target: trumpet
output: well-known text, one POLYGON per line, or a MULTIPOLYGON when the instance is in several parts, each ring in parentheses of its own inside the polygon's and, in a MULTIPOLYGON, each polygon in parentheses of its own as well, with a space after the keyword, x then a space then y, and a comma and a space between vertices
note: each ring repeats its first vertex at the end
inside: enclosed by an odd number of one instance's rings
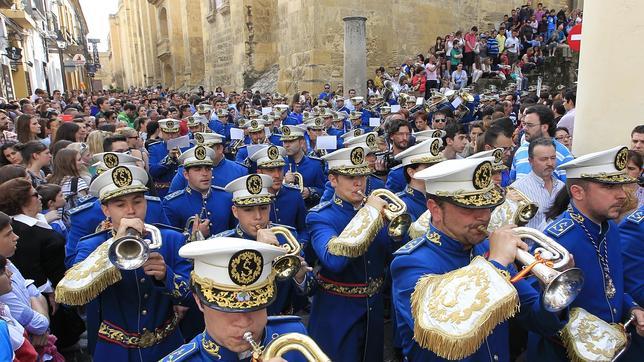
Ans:
POLYGON ((127 228, 127 234, 113 241, 108 250, 108 257, 111 263, 119 269, 124 270, 131 270, 138 269, 148 260, 150 252, 157 250, 162 246, 162 240, 160 230, 153 225, 145 224, 145 230, 151 234, 151 239, 144 239, 142 234, 137 230, 133 228, 127 228))
POLYGON ((487 229, 490 231, 494 230, 508 224, 513 224, 519 226, 523 226, 526 224, 535 216, 538 209, 538 205, 534 203, 523 193, 516 188, 508 187, 504 203, 493 210, 487 229))
POLYGON ((184 229, 184 233, 187 237, 188 242, 204 240, 205 238, 202 232, 199 229, 193 230, 195 223, 200 223, 202 219, 200 218, 199 213, 195 215, 190 217, 186 222, 184 229))
MULTIPOLYGON (((555 241, 538 230, 526 227, 518 227, 511 230, 522 239, 530 239, 541 245, 535 249, 534 255, 521 249, 517 249, 516 261, 524 265, 524 269, 511 279, 513 283, 521 279, 530 272, 538 278, 544 286, 542 301, 544 308, 552 313, 562 310, 572 303, 583 288, 584 280, 584 275, 581 269, 575 267, 560 271, 570 263, 570 254, 566 249, 555 241)), ((487 228, 481 226, 477 229, 487 235, 487 228)))
POLYGON ((244 145, 244 139, 236 139, 238 140, 233 140, 230 144, 229 148, 231 154, 236 154, 240 148, 244 145))
MULTIPOLYGON (((389 223, 387 232, 389 236, 396 241, 401 241, 407 233, 411 224, 411 216, 406 212, 407 210, 406 204, 392 192, 386 189, 375 189, 371 194, 379 197, 386 201, 389 201, 383 212, 389 223)), ((367 201, 367 196, 359 190, 358 193, 364 198, 363 203, 367 201)))
POLYGON ((310 362, 330 362, 331 360, 311 338, 303 334, 297 333, 286 333, 274 339, 263 348, 254 340, 251 332, 245 332, 243 338, 250 344, 253 351, 252 362, 258 362, 265 361, 275 357, 281 357, 286 353, 292 351, 298 351, 310 362))
POLYGON ((273 226, 268 229, 277 235, 281 235, 286 239, 287 243, 281 246, 287 250, 287 254, 276 258, 273 262, 273 267, 277 272, 277 280, 285 280, 293 277, 301 267, 301 263, 299 256, 301 249, 301 245, 290 231, 286 227, 280 226, 273 226))
POLYGON ((301 193, 304 189, 304 183, 302 174, 298 172, 297 171, 293 172, 292 165, 291 163, 289 166, 289 172, 293 173, 294 179, 292 185, 299 189, 301 193))

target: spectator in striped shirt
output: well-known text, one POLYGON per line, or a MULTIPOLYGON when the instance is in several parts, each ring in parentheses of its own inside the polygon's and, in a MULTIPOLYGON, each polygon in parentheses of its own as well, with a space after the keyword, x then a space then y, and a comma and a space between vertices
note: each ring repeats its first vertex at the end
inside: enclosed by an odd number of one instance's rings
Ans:
MULTIPOLYGON (((524 136, 525 140, 517 150, 514 156, 511 168, 511 179, 517 180, 527 175, 531 172, 532 168, 529 162, 528 147, 531 140, 541 137, 552 138, 556 149, 557 167, 573 159, 573 157, 569 150, 562 144, 554 139, 556 127, 554 120, 554 114, 547 106, 541 105, 535 105, 526 108, 523 121, 524 136)), ((554 174, 560 181, 565 181, 565 171, 555 169, 554 174)))
POLYGON ((491 34, 492 35, 487 38, 487 53, 488 57, 492 60, 492 64, 496 65, 497 63, 498 65, 499 46, 497 38, 497 34, 496 30, 492 30, 491 34))
POLYGON ((534 203, 538 205, 538 209, 536 215, 530 220, 526 226, 541 230, 545 227, 545 211, 551 207, 556 196, 561 189, 566 185, 554 176, 553 172, 557 161, 556 156, 556 151, 553 138, 540 137, 530 141, 528 148, 528 159, 532 170, 524 177, 514 182, 509 186, 522 192, 534 203))

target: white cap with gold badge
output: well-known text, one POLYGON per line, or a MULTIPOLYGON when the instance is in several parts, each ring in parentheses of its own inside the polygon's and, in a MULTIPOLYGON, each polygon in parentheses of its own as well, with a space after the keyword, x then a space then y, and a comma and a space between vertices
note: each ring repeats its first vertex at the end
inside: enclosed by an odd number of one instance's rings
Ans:
POLYGON ((288 141, 293 140, 304 137, 304 132, 306 131, 302 128, 298 126, 289 125, 285 125, 280 128, 280 129, 282 133, 280 137, 280 140, 284 141, 288 141))
POLYGON ((320 117, 315 117, 307 120, 304 124, 306 125, 307 129, 319 130, 323 130, 326 128, 325 125, 324 120, 320 117))
POLYGON ((180 122, 174 119, 163 119, 158 121, 159 126, 162 131, 168 133, 175 133, 179 132, 180 122))
POLYGON ((360 128, 356 128, 348 131, 340 136, 342 139, 346 141, 348 139, 360 136, 364 134, 364 130, 360 128))
POLYGON ((114 152, 104 152, 93 155, 91 162, 92 166, 96 168, 98 175, 106 170, 113 168, 120 165, 127 165, 136 166, 138 162, 142 162, 142 159, 132 156, 126 153, 114 152))
POLYGON ((195 113, 195 114, 188 117, 187 118, 187 126, 190 127, 196 127, 202 125, 206 126, 207 124, 208 126, 208 119, 200 114, 199 113, 195 113))
POLYGON ((466 158, 469 159, 486 158, 493 157, 493 169, 495 172, 499 172, 508 168, 503 162, 503 148, 498 148, 489 150, 476 153, 466 158))
POLYGON ((350 176, 362 176, 371 174, 372 172, 365 159, 368 152, 366 148, 361 146, 353 146, 355 147, 343 148, 335 151, 322 157, 327 163, 328 167, 330 173, 335 173, 350 176))
POLYGON ((240 127, 248 130, 248 132, 253 133, 257 132, 264 131, 265 127, 264 120, 260 118, 253 118, 255 119, 246 120, 242 126, 240 127))
POLYGON ((217 144, 223 144, 225 137, 217 133, 211 132, 195 132, 193 141, 191 142, 199 145, 210 146, 217 144))
POLYGON ((378 151, 377 142, 377 132, 369 132, 364 134, 346 139, 344 142, 344 147, 360 146, 364 147, 367 151, 367 153, 372 153, 378 151))
POLYGON ((566 177, 569 179, 585 179, 597 182, 611 184, 619 184, 632 183, 638 181, 634 178, 630 177, 627 173, 626 168, 628 161, 628 149, 623 146, 619 146, 612 149, 586 154, 559 166, 558 169, 566 171, 566 177))
POLYGON ((492 164, 493 158, 447 160, 417 172, 413 178, 425 181, 426 193, 440 197, 453 204, 467 208, 489 208, 497 206, 504 201, 502 190, 492 182, 493 169, 492 164))
POLYGON ((275 259, 286 254, 286 249, 276 246, 260 242, 237 238, 223 237, 216 237, 208 239, 189 243, 180 248, 179 255, 185 258, 194 260, 194 268, 191 274, 191 283, 195 293, 202 303, 213 309, 226 312, 247 312, 265 308, 272 303, 276 294, 276 272, 272 266, 275 259))
POLYGON ((446 132, 442 130, 436 130, 431 129, 427 130, 416 132, 412 135, 415 137, 416 143, 419 143, 426 140, 430 138, 443 138, 446 134, 446 132))
POLYGON ((102 202, 118 197, 134 193, 145 192, 149 189, 145 186, 148 181, 148 176, 145 170, 136 166, 124 165, 120 165, 105 171, 95 178, 91 184, 89 190, 92 195, 97 197, 102 202))
POLYGON ((271 145, 270 146, 261 148, 248 157, 251 161, 256 163, 257 168, 269 168, 284 167, 286 163, 285 162, 284 157, 286 156, 286 152, 284 148, 279 146, 271 145))
POLYGON ((403 166, 414 164, 434 164, 445 160, 443 156, 440 153, 442 142, 441 138, 429 138, 429 139, 408 148, 395 156, 395 160, 401 161, 403 166))
POLYGON ((199 166, 212 166, 214 162, 213 161, 215 155, 214 151, 210 148, 203 145, 198 145, 182 153, 178 160, 186 169, 190 167, 199 166))
POLYGON ((269 204, 273 201, 273 195, 268 190, 272 185, 273 182, 271 177, 267 175, 253 174, 238 178, 232 181, 225 186, 225 191, 231 193, 233 197, 233 203, 237 206, 241 207, 262 205, 269 204))
POLYGON ((200 103, 202 104, 198 104, 196 107, 197 112, 201 114, 206 114, 212 110, 212 105, 205 103, 200 103))

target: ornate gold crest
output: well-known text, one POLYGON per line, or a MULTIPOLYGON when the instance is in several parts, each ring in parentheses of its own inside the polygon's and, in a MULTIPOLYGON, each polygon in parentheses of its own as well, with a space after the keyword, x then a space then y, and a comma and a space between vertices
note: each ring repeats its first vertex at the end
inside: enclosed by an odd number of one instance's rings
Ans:
POLYGON ((318 118, 315 118, 314 123, 317 126, 322 126, 323 122, 322 119, 318 118))
POLYGON ((217 115, 219 116, 223 116, 227 115, 227 111, 223 109, 218 109, 217 111, 217 115))
POLYGON ((371 148, 373 148, 376 144, 376 138, 375 134, 371 133, 366 138, 366 144, 371 148))
POLYGON ((354 130, 354 137, 355 137, 359 136, 363 134, 363 130, 359 128, 358 128, 354 130))
POLYGON ((263 259, 262 254, 255 250, 247 249, 235 253, 229 262, 228 269, 229 275, 231 280, 238 285, 245 286, 255 283, 261 276, 263 269, 263 259))
POLYGON ((351 161, 353 165, 359 165, 363 163, 364 161, 364 149, 361 147, 357 147, 352 150, 350 154, 350 161, 351 161))
POLYGON ((493 152, 494 162, 497 163, 501 163, 502 161, 503 153, 503 149, 499 148, 494 151, 493 152))
POLYGON ((291 131, 289 127, 287 126, 283 126, 282 129, 282 134, 285 136, 289 136, 291 135, 291 131))
POLYGON ((250 125, 251 128, 257 128, 258 126, 258 122, 255 120, 251 120, 250 125))
POLYGON ((255 195, 260 193, 262 189, 262 180, 260 176, 256 174, 254 174, 249 176, 246 180, 246 185, 247 191, 251 194, 255 195))
POLYGON ((168 120, 170 121, 166 121, 166 128, 174 128, 175 124, 174 126, 174 121, 168 120))
POLYGON ((437 130, 433 132, 432 135, 433 138, 441 138, 442 132, 439 130, 437 130))
POLYGON ((133 176, 131 172, 127 167, 123 166, 119 166, 114 168, 112 172, 112 180, 115 185, 119 188, 129 186, 133 183, 133 176))
POLYGON ((107 153, 103 155, 103 162, 107 168, 113 168, 119 165, 119 160, 117 155, 113 153, 107 153))
POLYGON ((194 135, 195 140, 199 143, 202 144, 204 143, 204 138, 202 134, 201 134, 198 133, 194 135))
POLYGON ((194 124, 195 122, 195 118, 193 116, 189 116, 187 119, 187 122, 190 124, 194 124))
POLYGON ((207 154, 206 150, 204 146, 197 146, 195 149, 194 153, 197 160, 203 160, 206 158, 207 154))
POLYGON ((432 155, 432 156, 436 156, 439 154, 440 150, 440 141, 437 139, 436 139, 431 143, 430 147, 430 151, 432 155))
POLYGON ((279 156, 279 151, 277 147, 273 145, 268 148, 267 151, 268 158, 271 160, 276 160, 279 156))
POLYGON ((479 190, 485 188, 489 186, 492 180, 492 165, 490 161, 485 161, 477 166, 474 172, 473 177, 473 184, 475 188, 479 190))
POLYGON ((619 171, 621 171, 625 169, 627 165, 628 155, 628 150, 625 146, 624 148, 617 152, 614 163, 615 168, 619 171))

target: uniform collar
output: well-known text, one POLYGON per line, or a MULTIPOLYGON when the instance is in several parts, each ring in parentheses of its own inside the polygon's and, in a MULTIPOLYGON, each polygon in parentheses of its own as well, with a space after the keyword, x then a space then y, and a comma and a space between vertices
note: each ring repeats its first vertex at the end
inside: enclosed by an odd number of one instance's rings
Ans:
POLYGON ((585 215, 575 206, 573 202, 570 202, 567 211, 573 220, 578 223, 582 225, 593 235, 600 235, 606 231, 608 226, 608 222, 605 222, 601 225, 596 223, 589 218, 585 215))
POLYGON ((342 199, 334 193, 332 201, 335 204, 341 208, 344 209, 354 211, 356 210, 351 203, 342 199))
POLYGON ((407 185, 404 191, 407 194, 411 196, 415 199, 422 199, 424 202, 425 198, 425 194, 422 192, 415 189, 408 185, 407 185))
POLYGON ((202 335, 200 348, 206 353, 212 357, 217 359, 221 359, 225 361, 231 361, 237 360, 238 356, 237 353, 231 351, 220 345, 205 331, 202 334, 202 335))
POLYGON ((211 189, 209 189, 207 193, 205 195, 203 194, 199 191, 193 189, 189 186, 186 187, 186 192, 189 194, 193 194, 202 196, 203 199, 208 199, 211 193, 211 189))
POLYGON ((468 255, 471 253, 471 249, 465 249, 464 245, 458 241, 453 239, 438 229, 432 224, 430 222, 430 229, 426 235, 424 236, 427 243, 439 245, 443 249, 459 254, 468 255))
POLYGON ((243 230, 239 224, 238 223, 235 229, 235 233, 238 237, 250 240, 255 240, 255 238, 250 235, 243 230))

